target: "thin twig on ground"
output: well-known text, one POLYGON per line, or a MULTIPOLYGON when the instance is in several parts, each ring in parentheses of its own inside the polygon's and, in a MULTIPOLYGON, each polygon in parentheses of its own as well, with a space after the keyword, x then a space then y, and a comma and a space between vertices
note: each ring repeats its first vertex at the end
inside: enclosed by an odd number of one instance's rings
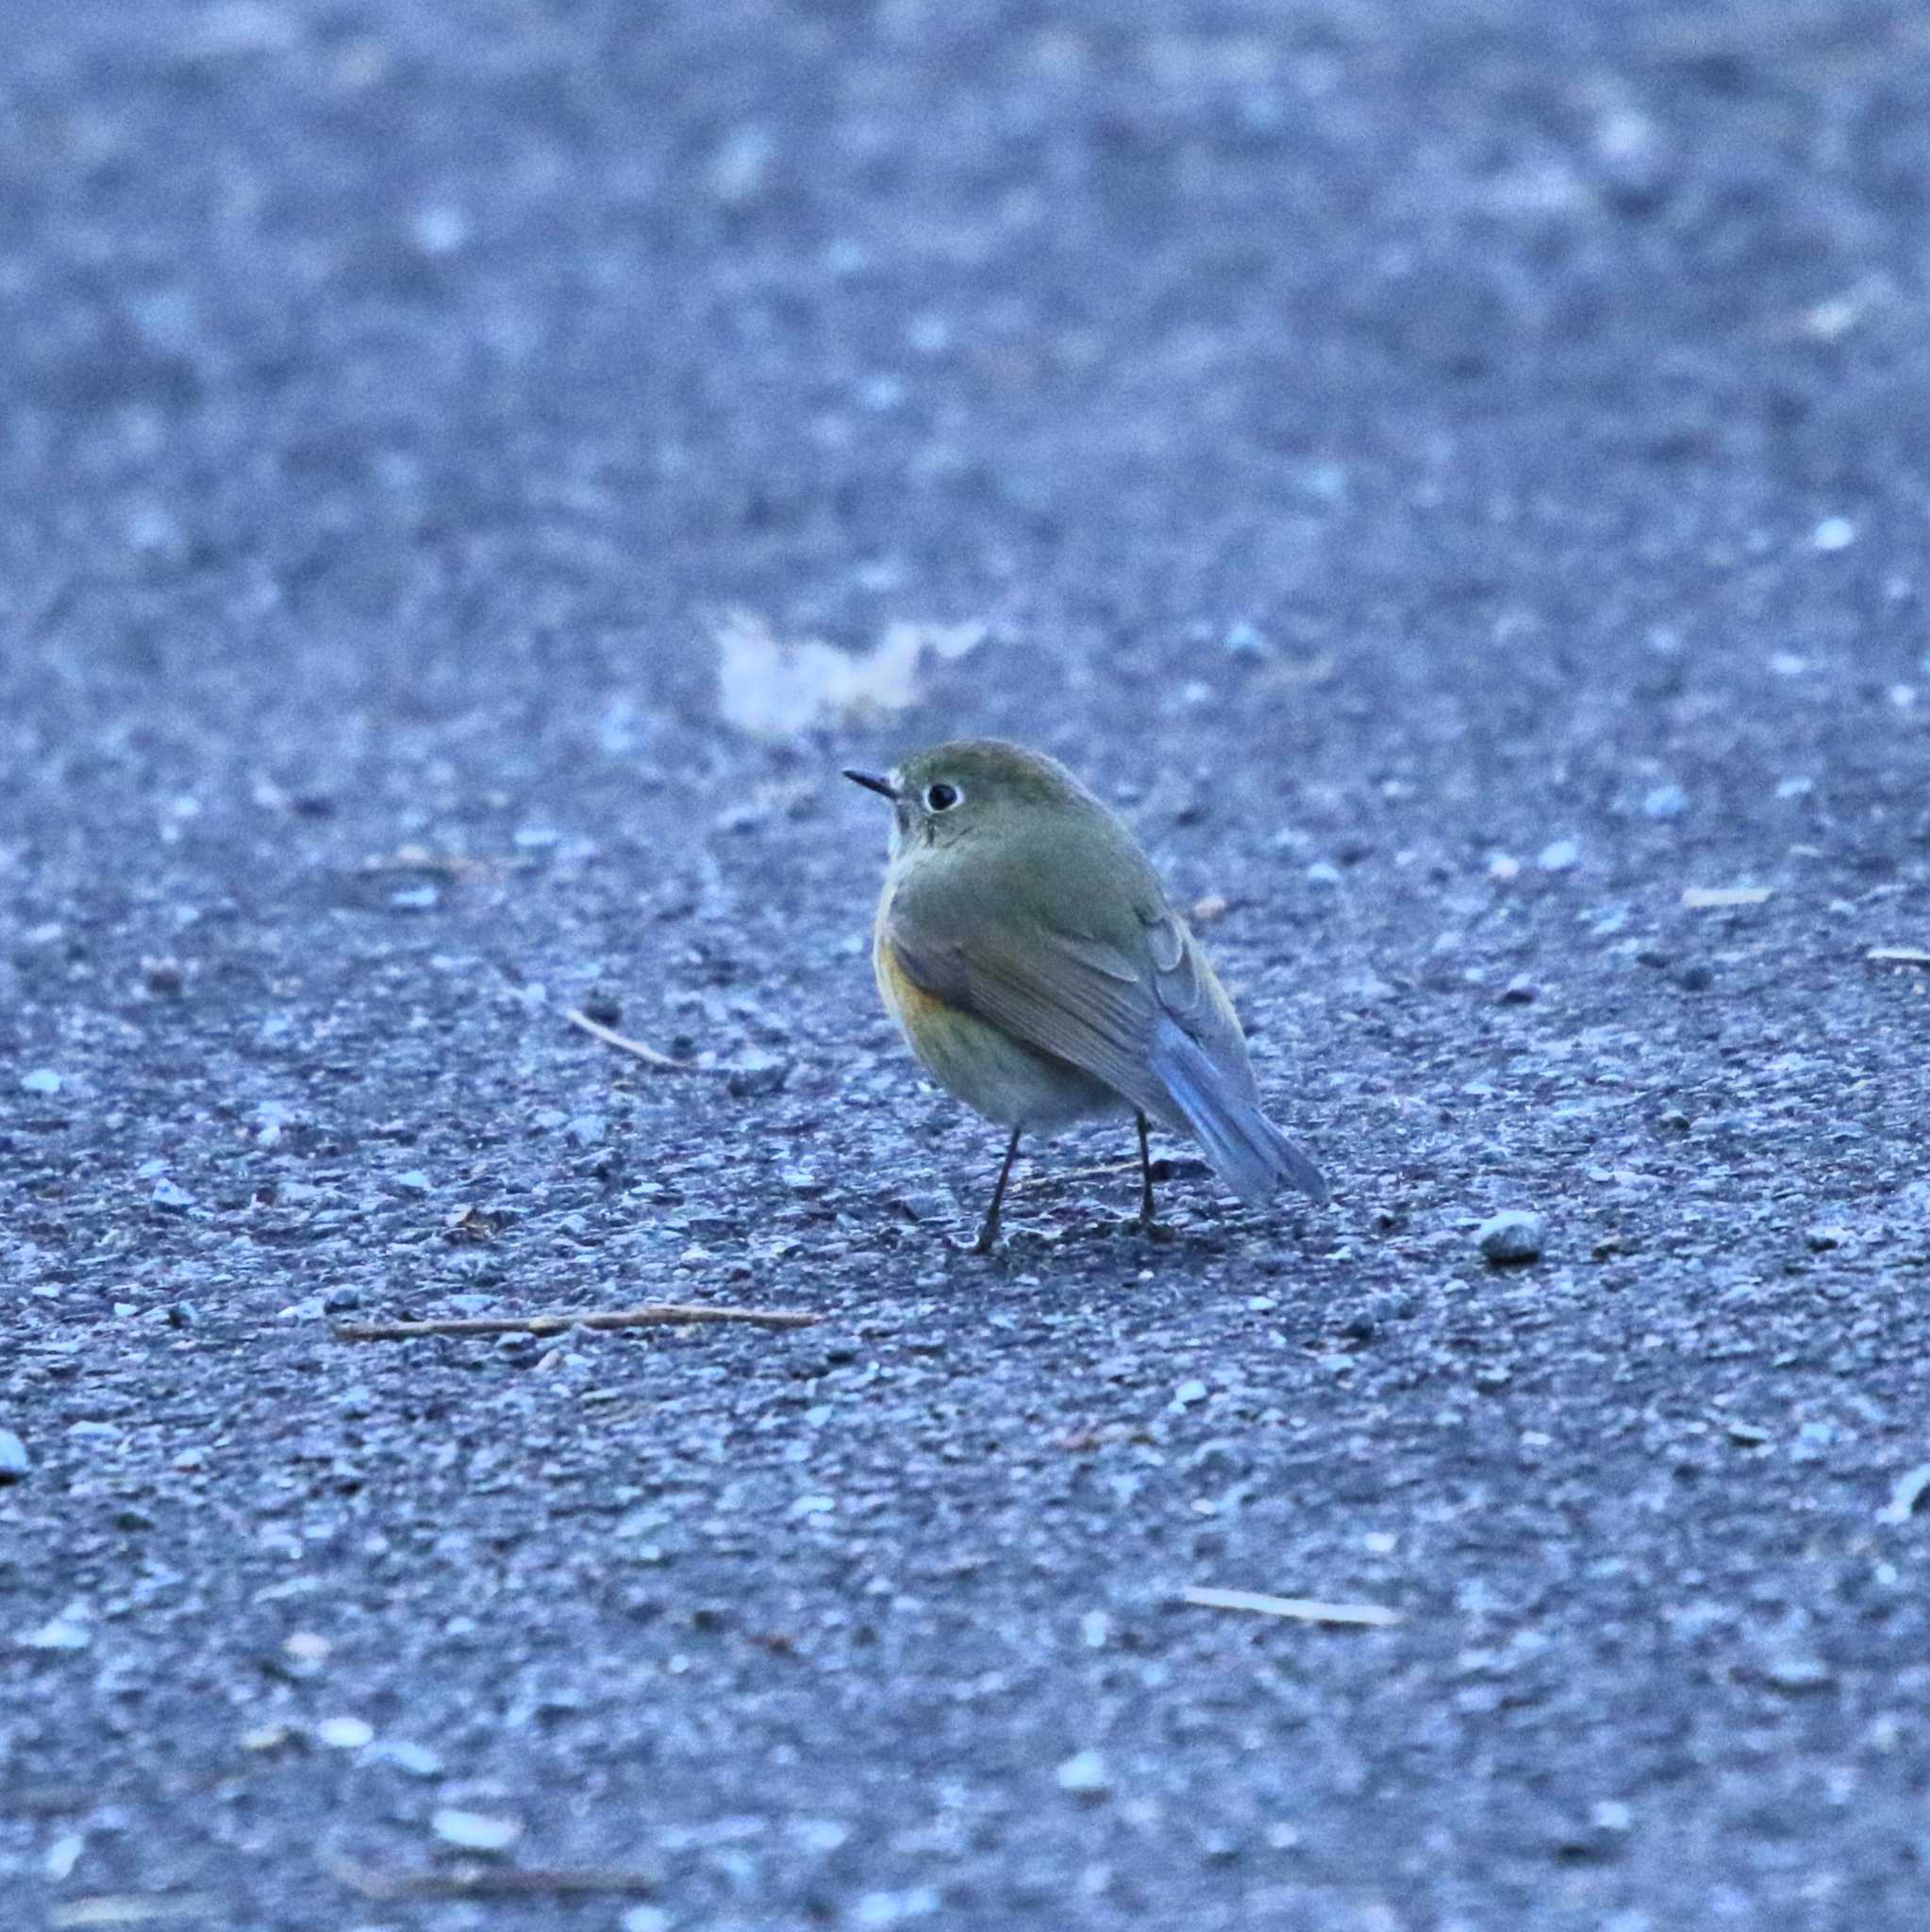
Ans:
POLYGON ((1376 1605, 1284 1597, 1251 1591, 1195 1586, 1183 1591, 1183 1601, 1190 1606, 1240 1611, 1308 1623, 1382 1627, 1402 1622, 1400 1613, 1376 1605))
POLYGON ((371 1900, 614 1895, 646 1896, 660 1889, 659 1881, 648 1873, 622 1868, 518 1868, 466 1864, 444 1869, 382 1871, 345 1859, 333 1861, 332 1874, 342 1883, 371 1900))
POLYGON ((216 1917, 216 1901, 203 1895, 164 1894, 93 1894, 51 1906, 47 1922, 51 1932, 70 1932, 70 1928, 139 1926, 216 1917))
POLYGON ((406 1340, 430 1336, 476 1336, 522 1333, 537 1336, 557 1335, 580 1327, 601 1330, 617 1330, 653 1326, 732 1323, 780 1330, 813 1325, 824 1318, 815 1313, 794 1310, 765 1310, 714 1306, 664 1304, 624 1309, 493 1317, 461 1317, 341 1324, 333 1331, 336 1340, 345 1341, 406 1340))
POLYGON ((607 1026, 576 1008, 563 1009, 562 1017, 566 1022, 602 1042, 662 1070, 682 1073, 705 1074, 723 1074, 725 1070, 677 1058, 607 1026))
POLYGON ((1773 895, 1774 888, 1740 887, 1722 888, 1689 887, 1684 889, 1680 896, 1680 904, 1687 909, 1732 909, 1757 906, 1765 903, 1773 895))
MULTIPOLYGON (((501 861, 452 854, 439 854, 418 844, 405 844, 391 854, 370 857, 359 869, 367 875, 401 873, 436 875, 453 879, 488 875, 501 869, 501 861)), ((518 869, 527 869, 529 860, 510 861, 518 869)))

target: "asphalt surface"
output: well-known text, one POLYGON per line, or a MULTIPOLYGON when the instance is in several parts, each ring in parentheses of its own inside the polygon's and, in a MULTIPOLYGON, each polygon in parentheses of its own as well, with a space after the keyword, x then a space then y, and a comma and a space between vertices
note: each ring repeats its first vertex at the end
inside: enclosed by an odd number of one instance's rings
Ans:
POLYGON ((1290 1927, 1318 1932, 1900 1932, 1930 1923, 1930 1508, 1905 1479, 1930 1460, 1930 969, 1872 951, 1929 949, 1930 26, 1910 5, 1176 4, 69 3, 0 11, 0 1922, 341 1932, 1290 1927), (1004 1254, 960 1256, 999 1139, 922 1083, 875 1005, 864 952, 885 828, 838 770, 964 730, 1042 742, 1120 803, 1206 928, 1277 1117, 1327 1169, 1333 1206, 1240 1211, 1173 1146, 1163 1241, 1133 1236, 1129 1136, 1083 1135, 1026 1158, 1004 1254), (352 1343, 344 1321, 610 1307, 660 1299, 813 1311, 819 1326, 352 1343), (719 635, 828 643, 862 682, 912 666, 917 701, 796 727, 719 680, 719 635), (1399 1622, 1338 1627, 1186 1603, 1198 1587, 1382 1607, 1399 1622), (1542 1217, 1540 1260, 1490 1267, 1475 1230, 1504 1208, 1542 1217), (566 1024, 581 1006, 706 1073, 659 1072, 566 1024))

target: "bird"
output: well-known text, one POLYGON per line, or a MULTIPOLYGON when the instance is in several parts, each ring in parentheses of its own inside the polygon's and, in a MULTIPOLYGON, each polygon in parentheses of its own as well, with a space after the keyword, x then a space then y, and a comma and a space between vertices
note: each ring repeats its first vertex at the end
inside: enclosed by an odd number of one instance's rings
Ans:
POLYGON ((1002 740, 960 739, 914 754, 888 774, 846 768, 841 774, 892 803, 887 872, 873 924, 873 962, 880 996, 913 1052, 939 1086, 1010 1134, 973 1250, 995 1248, 1006 1190, 1022 1140, 1089 1119, 1131 1116, 1137 1124, 1141 1178, 1140 1226, 1156 1229, 1149 1130, 1152 1123, 1196 1139, 1220 1179, 1249 1207, 1262 1205, 1286 1184, 1323 1203, 1327 1190, 1315 1162, 1263 1112, 1242 1027, 1201 945, 1169 900, 1155 869, 1124 824, 1060 761, 1002 740))

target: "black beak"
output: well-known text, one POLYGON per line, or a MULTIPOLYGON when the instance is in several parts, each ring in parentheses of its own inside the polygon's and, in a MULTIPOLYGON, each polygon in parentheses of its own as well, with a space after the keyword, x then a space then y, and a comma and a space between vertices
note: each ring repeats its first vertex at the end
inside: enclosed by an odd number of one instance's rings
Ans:
POLYGON ((888 777, 853 769, 845 768, 841 774, 854 782, 896 802, 900 795, 898 790, 888 777))

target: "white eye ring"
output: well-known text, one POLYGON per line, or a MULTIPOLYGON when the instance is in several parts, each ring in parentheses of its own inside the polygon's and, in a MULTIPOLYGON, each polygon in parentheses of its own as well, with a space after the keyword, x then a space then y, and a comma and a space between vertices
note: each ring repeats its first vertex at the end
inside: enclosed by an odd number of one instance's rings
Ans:
POLYGON ((939 813, 952 809, 964 801, 963 790, 946 781, 936 781, 926 789, 923 797, 924 806, 929 812, 939 813))

